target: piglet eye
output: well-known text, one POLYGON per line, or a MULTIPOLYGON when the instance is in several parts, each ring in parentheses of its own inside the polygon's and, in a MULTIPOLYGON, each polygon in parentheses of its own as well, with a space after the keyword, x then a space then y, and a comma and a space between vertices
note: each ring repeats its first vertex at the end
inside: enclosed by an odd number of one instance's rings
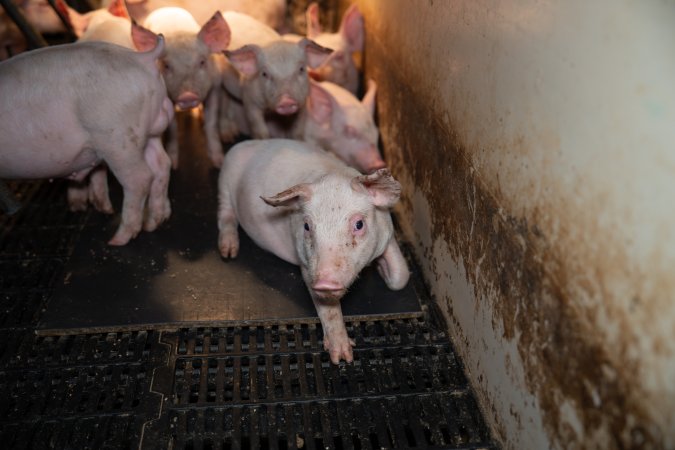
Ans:
POLYGON ((354 226, 355 230, 359 230, 363 229, 364 225, 364 224, 363 220, 359 220, 355 222, 354 226))
POLYGON ((304 229, 309 232, 310 231, 310 227, 308 223, 306 221, 304 224, 304 229))
POLYGON ((300 75, 301 74, 304 74, 306 70, 304 66, 301 66, 299 70, 300 75))
POLYGON ((268 78, 268 75, 266 71, 263 71, 261 74, 263 78, 268 78))
POLYGON ((206 61, 205 59, 201 59, 199 63, 200 67, 202 67, 202 68, 206 66, 206 61))

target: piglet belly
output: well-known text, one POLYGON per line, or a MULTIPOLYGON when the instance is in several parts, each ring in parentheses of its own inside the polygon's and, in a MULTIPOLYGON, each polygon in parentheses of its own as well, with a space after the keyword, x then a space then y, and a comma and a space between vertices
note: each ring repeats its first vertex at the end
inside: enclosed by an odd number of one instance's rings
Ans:
POLYGON ((7 129, 0 137, 0 178, 13 179, 46 178, 54 178, 69 177, 75 179, 82 179, 90 169, 101 161, 93 149, 87 147, 87 136, 77 124, 71 123, 62 116, 59 121, 53 117, 37 117, 26 119, 23 126, 18 126, 7 129))

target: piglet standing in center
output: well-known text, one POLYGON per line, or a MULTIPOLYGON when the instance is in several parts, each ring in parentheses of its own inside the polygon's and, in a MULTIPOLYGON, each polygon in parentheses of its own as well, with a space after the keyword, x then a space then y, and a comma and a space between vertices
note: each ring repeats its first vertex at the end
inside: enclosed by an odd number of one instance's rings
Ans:
MULTIPOLYGON (((147 30, 166 36, 167 48, 160 65, 169 96, 179 110, 188 110, 204 104, 204 131, 207 143, 207 152, 214 166, 219 167, 222 162, 223 151, 218 132, 218 117, 221 99, 221 90, 220 86, 222 67, 226 62, 220 53, 226 49, 230 41, 230 29, 220 12, 216 12, 201 28, 188 11, 177 7, 164 7, 152 12, 146 19, 143 26, 143 33, 132 32, 133 41, 139 51, 146 51, 152 44, 152 39, 148 39, 147 30)), ((178 168, 178 149, 177 124, 175 120, 170 126, 167 141, 167 152, 171 158, 173 167, 178 168)))
POLYGON ((238 223, 257 245, 300 268, 321 322, 324 335, 324 348, 329 352, 331 361, 336 364, 341 360, 353 361, 352 340, 348 337, 339 302, 364 267, 374 261, 388 287, 397 291, 405 286, 409 277, 407 264, 396 241, 389 209, 399 200, 400 186, 385 167, 365 176, 328 153, 300 141, 273 139, 245 141, 231 148, 226 155, 219 177, 219 206, 218 211, 219 249, 224 258, 236 258, 239 248, 238 223))

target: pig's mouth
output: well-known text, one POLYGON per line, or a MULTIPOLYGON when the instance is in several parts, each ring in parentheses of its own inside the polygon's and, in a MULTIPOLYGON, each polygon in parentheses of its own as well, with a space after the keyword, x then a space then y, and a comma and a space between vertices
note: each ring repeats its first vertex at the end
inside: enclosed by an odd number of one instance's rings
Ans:
POLYGON ((298 104, 296 103, 294 104, 290 104, 280 105, 276 107, 276 112, 281 115, 290 115, 295 114, 298 110, 298 104))
POLYGON ((188 110, 197 107, 200 103, 201 102, 197 99, 198 100, 180 101, 176 102, 176 106, 181 110, 188 110))
POLYGON ((325 300, 338 300, 342 298, 345 294, 347 290, 343 288, 344 289, 318 289, 314 288, 312 289, 316 296, 325 300))
POLYGON ((176 98, 175 103, 176 107, 182 110, 188 110, 197 107, 201 103, 201 99, 196 93, 187 91, 182 93, 176 98))

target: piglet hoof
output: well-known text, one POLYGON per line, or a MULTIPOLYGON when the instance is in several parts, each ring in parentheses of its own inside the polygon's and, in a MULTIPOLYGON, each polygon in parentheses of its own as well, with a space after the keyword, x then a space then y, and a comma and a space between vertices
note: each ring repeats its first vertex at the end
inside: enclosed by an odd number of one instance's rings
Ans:
POLYGON ((87 202, 85 201, 83 202, 71 200, 69 198, 69 211, 74 212, 82 212, 87 210, 87 202))
POLYGON ((333 364, 339 364, 340 360, 343 359, 348 363, 353 362, 353 352, 352 347, 356 345, 353 340, 346 337, 334 338, 329 338, 328 336, 324 336, 324 349, 329 352, 330 359, 333 364))
POLYGON ((229 233, 226 235, 221 235, 218 240, 218 247, 223 258, 236 258, 239 253, 239 237, 235 235, 235 236, 229 233))
POLYGON ((224 155, 222 151, 217 151, 219 152, 211 152, 209 155, 210 158, 212 163, 215 168, 220 168, 222 165, 224 159, 224 155))
POLYGON ((239 242, 238 235, 234 232, 229 232, 225 231, 220 233, 219 238, 219 249, 222 257, 227 259, 228 258, 235 258, 238 254, 239 246, 239 242))
POLYGON ((132 232, 126 227, 120 226, 115 234, 112 239, 108 241, 108 245, 115 246, 123 246, 127 244, 131 239, 135 238, 139 231, 132 232))
POLYGON ((102 200, 100 199, 93 199, 92 202, 94 206, 95 209, 100 212, 106 214, 113 214, 114 210, 111 203, 109 199, 102 200))
POLYGON ((86 211, 88 206, 87 195, 86 191, 80 188, 76 187, 69 187, 67 193, 67 198, 69 210, 72 212, 79 212, 86 211))

